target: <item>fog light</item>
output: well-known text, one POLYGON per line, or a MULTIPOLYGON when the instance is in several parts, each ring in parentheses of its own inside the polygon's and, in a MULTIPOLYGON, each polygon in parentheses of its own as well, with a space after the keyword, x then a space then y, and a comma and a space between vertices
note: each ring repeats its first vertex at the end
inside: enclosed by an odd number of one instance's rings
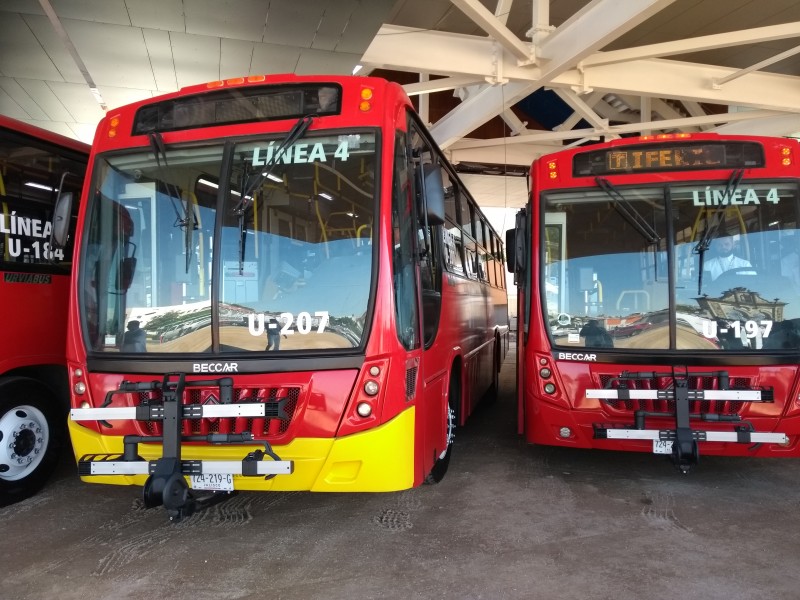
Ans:
POLYGON ((542 368, 540 371, 540 376, 543 378, 549 378, 551 375, 551 370, 548 368, 542 368))
POLYGON ((369 417, 372 412, 372 406, 366 402, 362 402, 357 405, 357 411, 358 415, 364 418, 369 417))
POLYGON ((572 437, 572 432, 570 428, 568 427, 562 427, 559 431, 559 436, 562 438, 568 438, 572 437))
POLYGON ((553 394, 556 390, 556 386, 552 383, 546 383, 544 387, 544 391, 549 394, 553 394))
POLYGON ((371 396, 375 396, 378 392, 379 388, 378 383, 372 380, 368 380, 364 385, 364 389, 365 393, 371 396))
POLYGON ((77 382, 74 386, 74 392, 79 395, 80 395, 84 394, 86 390, 86 386, 85 383, 81 382, 77 382))

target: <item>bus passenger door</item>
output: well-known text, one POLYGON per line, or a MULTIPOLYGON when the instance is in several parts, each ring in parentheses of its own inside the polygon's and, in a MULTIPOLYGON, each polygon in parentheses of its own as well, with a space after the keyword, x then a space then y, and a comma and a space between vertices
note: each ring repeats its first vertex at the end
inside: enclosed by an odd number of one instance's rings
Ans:
POLYGON ((441 227, 444 222, 444 192, 441 169, 436 152, 415 120, 409 120, 409 145, 414 187, 414 212, 416 216, 415 237, 415 257, 419 281, 419 299, 424 357, 421 364, 418 408, 423 425, 423 443, 421 448, 424 473, 428 473, 439 458, 443 457, 448 447, 448 425, 449 411, 446 393, 450 365, 445 362, 450 359, 448 350, 435 343, 441 319, 442 301, 442 238, 441 227))

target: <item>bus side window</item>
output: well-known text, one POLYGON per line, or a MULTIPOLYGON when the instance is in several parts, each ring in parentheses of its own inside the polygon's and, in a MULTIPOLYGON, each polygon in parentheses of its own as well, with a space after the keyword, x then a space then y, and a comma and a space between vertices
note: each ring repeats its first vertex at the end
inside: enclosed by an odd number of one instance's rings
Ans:
POLYGON ((419 317, 417 309, 417 290, 414 263, 414 240, 412 214, 412 204, 413 200, 406 148, 406 137, 404 133, 396 132, 392 202, 392 265, 393 273, 396 329, 398 338, 405 349, 411 350, 419 347, 419 317))
POLYGON ((411 151, 416 169, 417 229, 417 249, 420 277, 423 312, 423 323, 424 339, 426 347, 432 343, 438 329, 441 310, 442 260, 441 234, 439 232, 442 225, 431 221, 429 215, 439 212, 435 205, 443 200, 446 208, 445 168, 433 147, 422 134, 415 121, 410 121, 409 128, 411 135, 411 151), (441 172, 442 178, 437 177, 441 172))

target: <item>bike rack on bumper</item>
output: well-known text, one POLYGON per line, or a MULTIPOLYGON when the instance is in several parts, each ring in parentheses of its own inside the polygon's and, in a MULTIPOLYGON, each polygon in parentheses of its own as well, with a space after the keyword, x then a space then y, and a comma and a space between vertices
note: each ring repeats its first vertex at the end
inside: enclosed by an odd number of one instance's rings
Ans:
POLYGON ((108 420, 162 421, 162 436, 148 436, 128 435, 123 438, 124 454, 104 454, 84 455, 78 461, 79 474, 83 476, 112 475, 148 475, 143 491, 144 505, 148 508, 164 505, 171 521, 179 521, 199 510, 226 500, 234 493, 232 487, 215 491, 202 497, 196 496, 186 481, 186 476, 221 475, 273 478, 277 475, 287 475, 293 473, 293 462, 280 459, 267 442, 256 442, 249 431, 234 434, 212 433, 205 435, 182 435, 183 421, 210 418, 243 417, 288 419, 282 402, 257 402, 233 403, 233 381, 230 377, 208 380, 186 381, 184 373, 165 374, 162 381, 134 382, 123 381, 117 390, 109 391, 101 407, 71 409, 70 416, 73 421, 97 421, 105 427, 110 427, 108 420), (213 444, 246 444, 263 443, 265 449, 249 452, 241 461, 221 460, 184 460, 181 455, 183 442, 205 442, 213 444), (147 392, 161 390, 162 400, 133 407, 110 407, 113 395, 135 392, 147 392), (218 387, 220 404, 182 404, 183 393, 187 387, 218 387), (162 457, 151 461, 143 460, 138 453, 138 444, 160 442, 163 449, 162 457))
POLYGON ((635 410, 633 425, 621 426, 594 423, 594 437, 598 439, 653 440, 655 453, 657 444, 662 448, 661 453, 670 454, 671 460, 681 472, 686 473, 699 461, 699 441, 726 442, 750 444, 788 444, 788 436, 783 433, 755 432, 751 423, 742 420, 739 414, 690 413, 690 402, 704 401, 753 402, 774 402, 774 390, 770 388, 760 389, 730 389, 730 378, 727 371, 679 373, 674 369, 669 373, 623 371, 618 377, 610 379, 602 389, 586 389, 586 398, 606 402, 636 400, 663 400, 675 402, 675 412, 663 412, 635 410), (631 383, 637 380, 651 380, 656 378, 671 378, 672 386, 666 389, 633 389, 631 383), (692 420, 704 422, 720 422, 743 423, 733 426, 731 431, 705 431, 691 428, 692 420), (689 389, 689 377, 713 377, 719 382, 718 389, 689 389), (647 429, 645 423, 647 417, 675 418, 675 429, 647 429))

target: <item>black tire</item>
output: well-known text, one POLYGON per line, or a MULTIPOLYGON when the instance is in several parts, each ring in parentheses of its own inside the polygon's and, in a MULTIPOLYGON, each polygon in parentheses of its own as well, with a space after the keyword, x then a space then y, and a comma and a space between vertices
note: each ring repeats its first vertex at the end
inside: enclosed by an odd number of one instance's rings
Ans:
POLYGON ((436 459, 430 473, 425 477, 424 484, 432 484, 439 483, 444 477, 448 469, 451 456, 454 439, 454 432, 457 421, 457 408, 459 404, 460 394, 460 379, 457 373, 454 371, 451 375, 448 395, 447 412, 446 418, 447 426, 447 447, 436 459))
POLYGON ((29 497, 41 489, 58 464, 66 439, 66 419, 65 408, 52 391, 43 384, 31 379, 17 377, 0 381, 0 506, 6 506, 29 497))

